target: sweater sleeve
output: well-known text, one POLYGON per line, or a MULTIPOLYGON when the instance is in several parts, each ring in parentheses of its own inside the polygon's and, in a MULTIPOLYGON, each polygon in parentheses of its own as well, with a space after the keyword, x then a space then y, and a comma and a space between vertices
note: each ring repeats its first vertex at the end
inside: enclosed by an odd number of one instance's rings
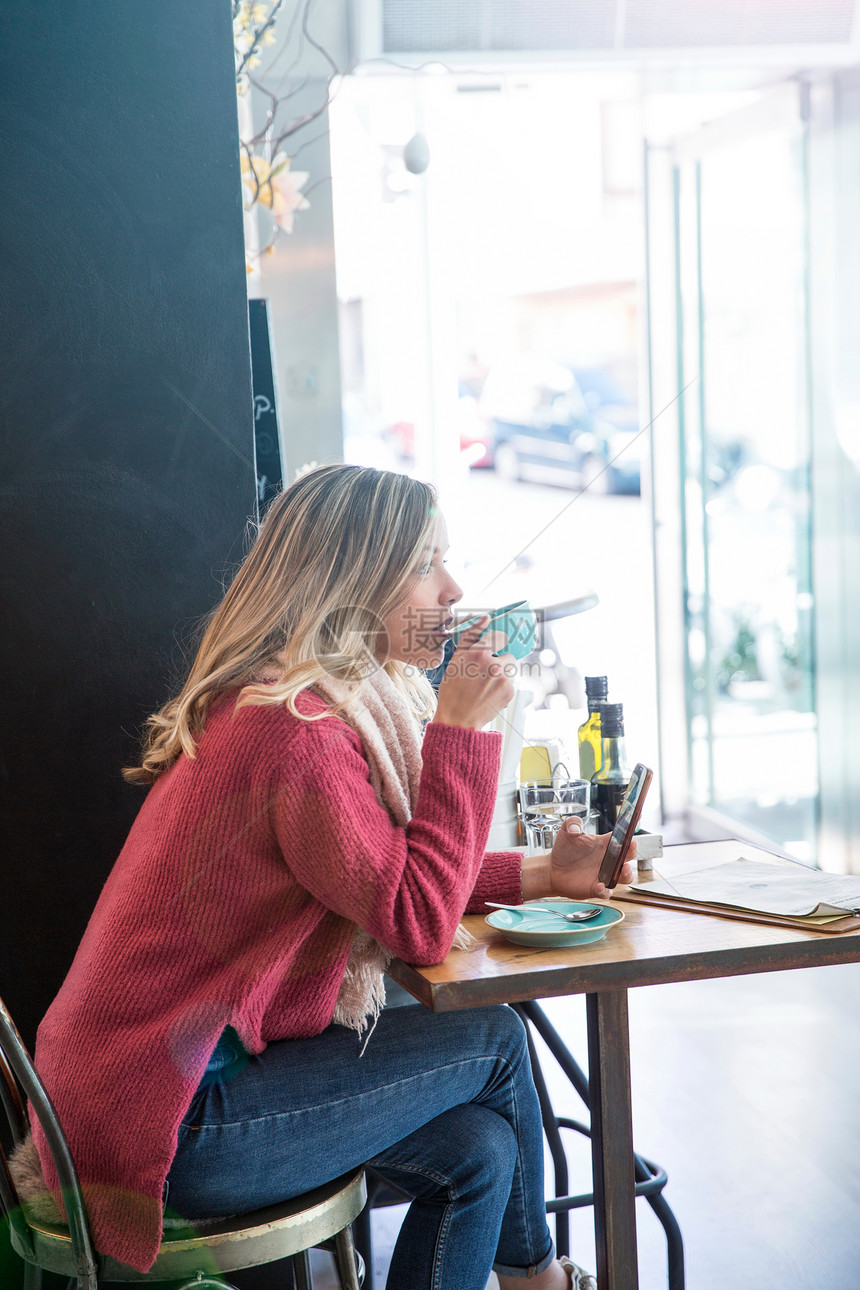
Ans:
POLYGON ((522 904, 522 858, 520 852, 487 852, 485 856, 474 887, 467 904, 465 912, 471 914, 481 914, 485 915, 489 912, 484 901, 491 900, 509 904, 522 904))
MULTIPOLYGON (((481 872, 496 793, 501 736, 431 723, 424 737, 422 773, 414 816, 405 828, 397 827, 377 800, 359 736, 337 717, 302 723, 271 786, 267 810, 280 850, 298 882, 325 906, 362 927, 394 954, 419 965, 443 960, 481 872)), ((500 871, 509 872, 510 861, 490 863, 486 880, 497 893, 500 871)))

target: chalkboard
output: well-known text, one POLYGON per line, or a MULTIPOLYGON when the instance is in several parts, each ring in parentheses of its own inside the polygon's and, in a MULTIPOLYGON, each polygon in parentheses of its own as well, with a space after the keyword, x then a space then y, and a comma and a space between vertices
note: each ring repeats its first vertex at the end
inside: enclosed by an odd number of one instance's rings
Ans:
POLYGON ((280 422, 273 361, 268 300, 260 298, 249 300, 249 314, 254 410, 254 429, 257 500, 261 516, 268 504, 281 488, 283 480, 279 430, 280 422))
POLYGON ((0 222, 7 327, 0 338, 0 671, 0 834, 3 840, 3 898, 0 902, 0 990, 30 1045, 38 1022, 65 975, 103 882, 143 798, 119 776, 135 755, 142 722, 175 688, 199 624, 243 554, 246 526, 255 509, 253 419, 230 0, 147 0, 147 4, 42 0, 22 17, 20 6, 0 5, 0 167, 6 179, 0 222))

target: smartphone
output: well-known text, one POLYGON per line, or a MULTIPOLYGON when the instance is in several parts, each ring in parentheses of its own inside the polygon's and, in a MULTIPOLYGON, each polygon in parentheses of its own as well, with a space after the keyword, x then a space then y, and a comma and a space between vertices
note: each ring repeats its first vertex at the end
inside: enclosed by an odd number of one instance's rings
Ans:
POLYGON ((644 803, 652 778, 652 771, 640 763, 635 766, 601 865, 598 878, 610 890, 617 885, 634 833, 639 821, 644 803))

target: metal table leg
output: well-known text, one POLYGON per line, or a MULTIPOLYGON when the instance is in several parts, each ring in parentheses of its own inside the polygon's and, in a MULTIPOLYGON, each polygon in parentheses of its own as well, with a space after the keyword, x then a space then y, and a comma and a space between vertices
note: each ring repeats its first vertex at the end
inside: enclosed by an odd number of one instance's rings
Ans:
POLYGON ((592 1136, 592 1155, 598 1283, 603 1290, 637 1290, 638 1281, 628 1019, 626 989, 586 995, 592 1136))

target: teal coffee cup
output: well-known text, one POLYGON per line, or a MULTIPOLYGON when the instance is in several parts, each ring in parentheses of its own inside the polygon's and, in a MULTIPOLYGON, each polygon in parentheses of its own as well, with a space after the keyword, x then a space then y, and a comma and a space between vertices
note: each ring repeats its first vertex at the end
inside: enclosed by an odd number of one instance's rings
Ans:
MULTIPOLYGON (((510 654, 516 659, 521 660, 533 651, 536 641, 536 620, 535 615, 528 601, 524 600, 501 607, 491 613, 490 621, 481 636, 491 632, 505 633, 508 643, 496 652, 510 654)), ((459 644, 462 636, 469 626, 475 623, 480 615, 473 615, 450 630, 455 644, 459 644)))

